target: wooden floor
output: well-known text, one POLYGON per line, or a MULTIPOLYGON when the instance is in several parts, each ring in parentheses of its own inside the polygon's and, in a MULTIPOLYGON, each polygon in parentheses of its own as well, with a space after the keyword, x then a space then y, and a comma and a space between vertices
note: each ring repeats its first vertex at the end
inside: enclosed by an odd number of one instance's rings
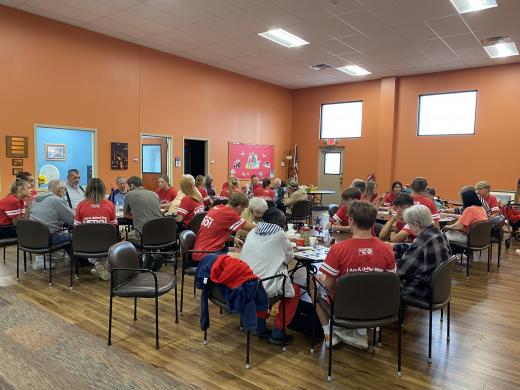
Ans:
MULTIPOLYGON (((334 350, 333 383, 326 383, 326 349, 322 345, 314 354, 310 354, 306 337, 295 333, 295 343, 284 353, 277 347, 252 337, 251 369, 245 370, 245 335, 238 330, 238 318, 225 314, 221 319, 215 307, 210 310, 211 324, 208 335, 208 345, 204 346, 199 325, 199 301, 188 291, 192 290, 192 278, 188 278, 184 315, 178 324, 174 324, 173 293, 160 298, 161 350, 154 350, 153 301, 140 301, 138 322, 132 320, 132 300, 116 299, 114 307, 113 344, 132 353, 143 361, 167 371, 183 383, 206 389, 293 389, 326 388, 387 389, 391 388, 412 389, 440 388, 449 389, 520 389, 520 312, 518 303, 520 284, 520 258, 514 256, 515 245, 503 254, 500 271, 496 270, 496 256, 490 273, 485 273, 485 263, 472 264, 471 279, 467 280, 457 266, 454 274, 452 308, 451 342, 447 344, 445 339, 446 321, 439 322, 439 313, 434 313, 433 340, 433 363, 427 364, 427 312, 408 309, 403 334, 403 374, 401 378, 396 377, 396 332, 390 328, 383 333, 383 345, 373 352, 359 351, 343 344, 334 350)), ((0 264, 0 286, 9 286, 48 310, 105 341, 107 334, 108 308, 108 284, 89 274, 87 268, 83 268, 79 283, 72 292, 68 287, 69 279, 68 267, 62 264, 56 269, 54 287, 47 286, 47 275, 40 271, 30 271, 16 283, 16 264, 15 249, 10 247, 5 265, 0 264)))

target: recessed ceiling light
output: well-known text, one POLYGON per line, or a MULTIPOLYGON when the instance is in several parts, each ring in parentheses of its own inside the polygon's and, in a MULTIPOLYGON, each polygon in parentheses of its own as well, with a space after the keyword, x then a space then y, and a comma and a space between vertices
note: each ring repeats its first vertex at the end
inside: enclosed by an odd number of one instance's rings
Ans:
POLYGON ((353 76, 361 76, 370 74, 372 73, 363 68, 359 66, 355 65, 346 65, 348 66, 338 67, 337 69, 343 72, 353 76))
POLYGON ((456 9, 460 14, 477 11, 489 8, 497 7, 496 0, 450 0, 456 9))
POLYGON ((500 40, 491 44, 484 45, 484 49, 491 58, 497 58, 508 57, 512 56, 519 55, 519 52, 516 46, 515 42, 510 41, 506 40, 500 40))
POLYGON ((262 33, 257 34, 272 41, 279 44, 289 48, 294 47, 302 46, 308 44, 308 42, 284 30, 279 28, 280 29, 275 29, 267 31, 262 33))

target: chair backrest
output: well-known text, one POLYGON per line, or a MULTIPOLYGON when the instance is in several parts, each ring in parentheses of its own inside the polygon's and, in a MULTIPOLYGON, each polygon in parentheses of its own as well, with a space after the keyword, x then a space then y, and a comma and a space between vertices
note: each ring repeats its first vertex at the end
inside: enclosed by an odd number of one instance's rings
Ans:
POLYGON ((291 207, 292 213, 291 212, 292 218, 307 218, 311 213, 312 206, 312 202, 308 200, 302 200, 297 202, 291 207))
POLYGON ((328 208, 328 212, 330 217, 333 217, 339 209, 339 206, 336 204, 329 204, 328 208))
POLYGON ((334 289, 334 309, 335 317, 350 320, 362 320, 367 321, 388 318, 397 315, 399 311, 400 301, 400 280, 396 273, 390 272, 360 272, 356 273, 349 273, 339 278, 334 289))
POLYGON ((143 225, 142 233, 143 243, 144 246, 151 245, 160 245, 170 243, 176 241, 177 224, 175 218, 171 217, 158 217, 160 218, 155 218, 148 221, 143 225))
POLYGON ((191 220, 188 225, 189 230, 190 230, 196 234, 198 231, 203 220, 207 213, 208 212, 204 212, 202 213, 196 214, 191 220))
POLYGON ((276 207, 275 202, 271 200, 266 200, 266 201, 268 208, 275 207, 276 207))
POLYGON ((491 221, 480 221, 474 223, 469 227, 468 234, 468 247, 484 247, 490 244, 492 225, 491 221))
POLYGON ((228 203, 228 199, 216 198, 213 200, 213 204, 212 207, 214 207, 218 205, 227 205, 228 203))
POLYGON ((91 253, 103 253, 108 252, 109 248, 118 241, 117 229, 113 225, 102 223, 88 223, 75 226, 72 235, 72 243, 74 252, 91 253))
POLYGON ((227 307, 227 303, 225 297, 220 288, 219 285, 211 282, 209 282, 208 291, 208 296, 209 300, 218 306, 223 307, 227 307))
POLYGON ((50 243, 50 232, 48 226, 40 222, 35 220, 26 219, 22 219, 17 221, 16 226, 18 241, 19 246, 30 249, 44 249, 49 247, 50 243))
MULTIPOLYGON (((140 268, 137 252, 133 244, 127 241, 123 241, 117 243, 110 247, 108 254, 108 265, 109 269, 124 268, 129 268, 136 269, 140 268)), ((112 286, 118 286, 127 279, 135 275, 136 271, 121 271, 113 273, 112 286)))
POLYGON ((439 264, 435 270, 432 276, 431 282, 432 294, 432 302, 433 304, 445 302, 449 298, 451 294, 451 288, 452 274, 455 263, 457 260, 456 256, 452 256, 451 258, 439 264))
POLYGON ((373 228, 374 234, 378 237, 382 229, 383 229, 384 225, 378 222, 375 223, 373 228))
POLYGON ((188 251, 193 249, 196 237, 195 233, 193 231, 189 230, 185 230, 179 234, 180 252, 181 255, 184 260, 184 254, 188 251))

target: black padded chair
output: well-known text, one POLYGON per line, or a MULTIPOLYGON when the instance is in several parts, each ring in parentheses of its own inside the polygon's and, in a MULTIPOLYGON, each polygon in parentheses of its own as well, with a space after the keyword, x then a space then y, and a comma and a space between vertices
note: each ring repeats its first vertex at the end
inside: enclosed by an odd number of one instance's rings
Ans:
POLYGON ((403 319, 406 305, 415 307, 429 311, 429 333, 428 362, 432 361, 431 357, 432 343, 432 315, 433 311, 441 310, 441 322, 443 319, 443 309, 447 306, 447 342, 450 342, 450 314, 452 273, 457 257, 453 255, 451 258, 438 265, 433 274, 430 282, 427 286, 427 297, 421 297, 403 294, 402 315, 403 319))
POLYGON ((504 231, 503 229, 507 220, 504 217, 500 216, 498 217, 492 217, 492 227, 490 240, 490 244, 491 244, 489 249, 490 253, 488 260, 487 272, 491 271, 490 270, 490 261, 492 260, 493 250, 493 245, 497 244, 498 248, 497 265, 497 271, 500 266, 500 262, 502 249, 502 243, 504 240, 504 231))
POLYGON ((72 235, 72 251, 73 255, 71 261, 70 269, 71 273, 70 282, 70 288, 73 289, 73 275, 75 270, 76 279, 79 279, 77 257, 88 258, 104 258, 108 257, 108 252, 111 246, 118 242, 118 230, 113 225, 101 223, 88 223, 76 226, 73 230, 72 235))
POLYGON ((491 221, 479 221, 470 226, 467 234, 468 238, 468 243, 450 242, 450 245, 454 251, 456 253, 460 252, 461 256, 460 259, 462 264, 463 257, 462 254, 466 253, 467 270, 466 275, 467 279, 469 279, 470 260, 469 262, 470 252, 488 249, 488 271, 489 269, 489 264, 491 260, 491 252, 490 248, 491 244, 491 235, 492 225, 491 221))
POLYGON ((192 231, 196 234, 197 234, 203 219, 204 219, 207 213, 208 212, 205 212, 194 215, 193 217, 189 223, 188 225, 188 229, 192 231))
POLYGON ((332 218, 337 212, 339 210, 339 206, 336 204, 329 204, 328 209, 329 216, 332 218))
POLYGON ((266 201, 268 208, 276 207, 276 205, 274 201, 270 200, 266 200, 266 201))
POLYGON ((290 223, 299 222, 305 222, 311 225, 312 219, 312 202, 308 200, 302 200, 295 203, 291 208, 291 213, 288 217, 290 223))
POLYGON ((51 261, 53 252, 70 247, 71 243, 67 242, 56 245, 51 245, 51 235, 48 226, 35 220, 24 219, 22 220, 18 220, 16 225, 18 241, 17 242, 17 280, 19 280, 19 263, 20 251, 22 251, 24 256, 24 273, 27 273, 27 253, 39 255, 43 255, 44 263, 44 270, 46 270, 46 254, 49 258, 49 286, 52 286, 52 265, 51 261))
POLYGON ((17 239, 16 237, 12 238, 8 238, 0 239, 0 248, 3 248, 3 263, 7 262, 6 261, 6 247, 14 245, 16 245, 18 240, 17 239))
MULTIPOLYGON (((184 287, 184 283, 185 275, 195 276, 198 263, 192 261, 192 253, 217 253, 214 251, 197 251, 193 250, 194 245, 196 236, 194 232, 190 230, 185 230, 179 234, 179 243, 181 256, 183 261, 182 265, 181 276, 181 292, 180 315, 183 316, 183 305, 184 287)), ((194 282, 193 294, 195 298, 196 294, 196 287, 194 282)))
MULTIPOLYGON (((333 335, 334 325, 349 329, 382 327, 394 323, 398 323, 398 352, 397 375, 401 377, 401 312, 400 308, 401 294, 400 278, 394 273, 386 272, 361 272, 347 274, 339 278, 336 283, 333 297, 324 285, 313 275, 315 284, 314 303, 314 310, 317 304, 328 314, 330 326, 330 334, 333 335), (318 286, 322 287, 329 297, 330 304, 321 298, 318 300, 318 286)), ((329 343, 328 381, 332 381, 332 337, 329 337, 329 343)), ((311 352, 314 351, 314 326, 311 344, 311 352)), ((375 336, 373 342, 375 343, 375 336)))
POLYGON ((140 262, 135 247, 129 242, 124 241, 116 244, 111 247, 108 254, 108 264, 111 271, 110 301, 109 306, 109 320, 108 345, 111 345, 112 319, 112 304, 114 296, 134 298, 134 321, 137 321, 137 298, 151 298, 155 299, 156 341, 156 349, 159 349, 159 321, 158 300, 159 296, 163 295, 175 288, 175 323, 178 323, 177 295, 176 264, 174 261, 174 274, 153 271, 140 268, 140 262))
POLYGON ((171 255, 176 263, 177 238, 177 223, 175 218, 171 217, 160 217, 147 221, 143 226, 141 236, 141 242, 137 246, 141 253, 147 253, 147 254, 160 252, 167 257, 171 255))

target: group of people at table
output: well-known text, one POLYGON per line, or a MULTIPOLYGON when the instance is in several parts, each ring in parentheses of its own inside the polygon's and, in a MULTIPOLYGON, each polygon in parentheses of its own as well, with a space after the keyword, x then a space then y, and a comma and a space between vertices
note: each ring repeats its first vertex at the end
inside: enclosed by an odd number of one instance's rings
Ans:
MULTIPOLYGON (((265 326, 268 315, 258 315, 256 328, 253 333, 275 344, 291 344, 292 336, 284 335, 282 319, 285 311, 285 324, 289 324, 295 314, 300 296, 300 286, 289 279, 288 266, 294 257, 294 246, 286 235, 287 217, 296 202, 307 199, 306 190, 292 177, 284 187, 280 179, 271 180, 265 177, 260 183, 255 176, 243 190, 236 178, 231 176, 217 196, 211 177, 182 175, 179 191, 170 186, 168 176, 160 176, 156 192, 145 189, 141 178, 134 176, 127 179, 119 176, 116 181, 117 187, 108 194, 102 179, 92 177, 85 190, 80 184, 80 171, 71 168, 65 181, 51 180, 43 193, 34 191, 34 177, 28 172, 21 173, 13 183, 7 196, 0 200, 0 238, 16 237, 16 220, 27 217, 45 224, 50 228, 52 245, 71 241, 71 231, 62 228, 87 223, 104 223, 118 225, 117 209, 122 209, 123 217, 132 219, 133 229, 128 234, 127 239, 134 242, 139 241, 143 226, 147 221, 167 215, 175 218, 180 230, 186 229, 194 216, 208 209, 196 235, 194 250, 215 252, 226 260, 230 251, 240 252, 238 261, 244 262, 259 279, 282 273, 287 279, 272 279, 264 282, 263 287, 268 297, 280 296, 285 291, 285 303, 280 305, 272 331, 265 326), (215 199, 225 200, 222 204, 211 207, 215 199)), ((439 230, 440 212, 425 178, 417 177, 411 183, 411 193, 403 192, 402 182, 393 182, 391 192, 378 196, 375 181, 355 180, 341 195, 341 205, 326 227, 333 231, 350 233, 352 237, 332 245, 325 260, 321 265, 317 277, 329 291, 333 291, 337 278, 351 272, 397 272, 401 278, 404 293, 424 297, 427 293, 426 286, 437 266, 451 256, 450 241, 466 242, 468 229, 474 223, 498 217, 500 212, 497 200, 490 192, 490 184, 482 181, 475 186, 462 187, 461 193, 462 208, 441 211, 455 217, 455 222, 439 230), (391 216, 376 237, 374 228, 380 207, 391 210, 391 216), (408 247, 397 260, 391 243, 408 243, 408 247)), ((332 346, 342 341, 362 349, 368 347, 366 329, 347 330, 338 329, 330 336, 327 314, 317 305, 317 311, 326 339, 332 338, 332 346)), ((101 259, 91 259, 93 273, 105 281, 111 277, 101 259)), ((193 253, 191 261, 198 264, 215 259, 206 253, 193 253)), ((43 268, 43 259, 37 256, 33 264, 34 270, 43 268)))

